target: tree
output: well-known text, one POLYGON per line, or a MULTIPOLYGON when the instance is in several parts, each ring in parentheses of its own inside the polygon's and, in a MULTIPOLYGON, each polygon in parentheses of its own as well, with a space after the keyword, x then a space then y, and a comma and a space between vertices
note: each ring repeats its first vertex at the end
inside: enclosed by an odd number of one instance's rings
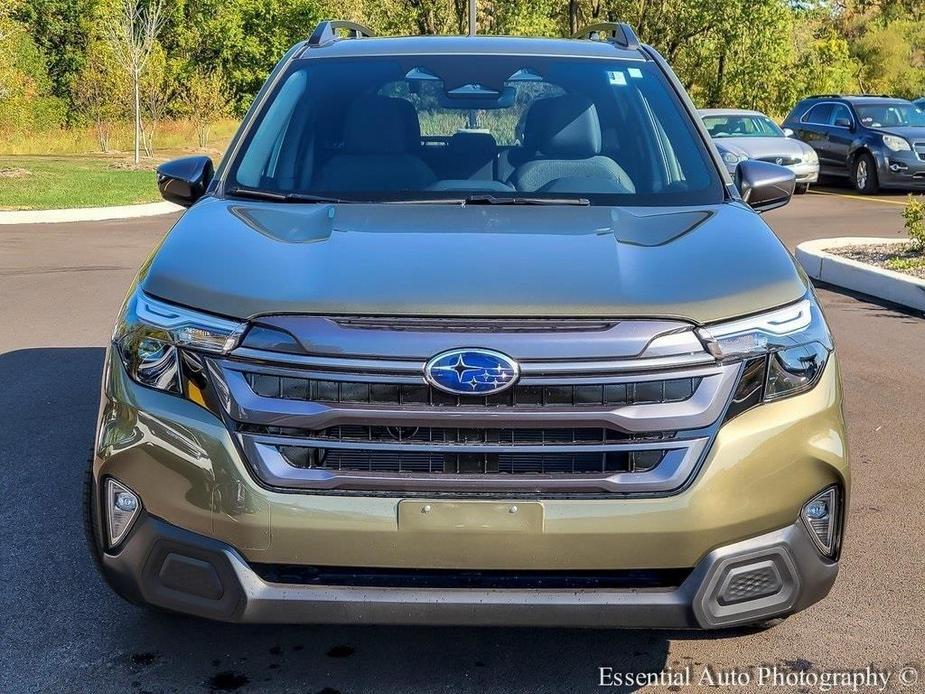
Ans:
POLYGON ((227 114, 229 109, 225 83, 220 73, 216 72, 207 73, 197 72, 188 81, 182 104, 182 110, 191 120, 196 130, 199 147, 206 147, 212 125, 227 114))
POLYGON ((31 129, 40 131, 46 128, 57 126, 65 119, 65 103, 51 94, 51 84, 44 55, 31 37, 28 27, 16 18, 13 4, 0 7, 0 133, 31 129))
POLYGON ((140 0, 121 0, 118 11, 106 18, 104 25, 104 34, 120 65, 130 78, 134 99, 134 162, 137 166, 140 161, 141 127, 141 80, 148 66, 158 33, 162 24, 163 0, 155 0, 147 5, 143 5, 140 0))
POLYGON ((175 84, 172 73, 172 67, 159 44, 155 44, 148 67, 142 76, 140 85, 141 103, 141 124, 142 144, 146 157, 152 157, 154 153, 155 136, 159 125, 165 117, 176 95, 175 84))
POLYGON ((89 47, 84 67, 74 80, 73 93, 74 103, 93 124, 96 131, 97 142, 101 151, 108 152, 114 123, 128 111, 127 86, 125 78, 121 73, 109 46, 99 41, 89 47))
MULTIPOLYGON (((85 64, 92 28, 95 6, 102 0, 15 0, 16 7, 12 14, 27 27, 31 38, 46 59, 46 73, 50 82, 50 95, 70 101, 73 82, 85 64)), ((0 5, 9 4, 12 0, 0 0, 0 5)))

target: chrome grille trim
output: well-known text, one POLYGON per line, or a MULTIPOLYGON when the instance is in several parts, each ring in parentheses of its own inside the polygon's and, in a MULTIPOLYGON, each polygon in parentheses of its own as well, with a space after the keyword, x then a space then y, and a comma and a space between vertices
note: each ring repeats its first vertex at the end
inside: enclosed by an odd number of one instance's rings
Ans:
MULTIPOLYGON (((386 374, 394 376, 417 376, 423 372, 425 360, 410 360, 406 361, 314 356, 264 352, 247 348, 238 348, 229 355, 236 359, 246 360, 248 367, 254 370, 262 365, 280 365, 299 368, 350 374, 353 380, 377 374, 386 374)), ((702 351, 690 353, 610 360, 556 361, 520 361, 522 377, 552 374, 605 374, 680 368, 716 363, 715 359, 708 353, 702 351)))
POLYGON ((292 446, 329 449, 454 453, 501 453, 513 451, 521 453, 562 453, 575 451, 590 452, 624 452, 650 450, 665 450, 689 447, 690 440, 665 440, 599 444, 595 443, 545 444, 476 444, 442 443, 332 440, 331 438, 317 437, 300 438, 285 436, 238 434, 243 438, 249 438, 259 443, 275 446, 292 446))
MULTIPOLYGON (((262 480, 272 487, 313 490, 393 491, 398 490, 432 492, 508 492, 529 491, 546 492, 658 493, 671 491, 680 487, 691 474, 706 449, 709 439, 705 437, 686 440, 645 444, 666 452, 658 466, 647 472, 623 472, 606 475, 557 476, 549 475, 460 474, 452 475, 417 473, 376 473, 297 468, 289 464, 275 446, 280 443, 278 437, 238 436, 249 460, 254 464, 262 480)), ((282 436, 283 445, 294 445, 291 438, 282 436)))
POLYGON ((343 371, 356 375, 370 373, 411 374, 419 374, 423 369, 426 360, 398 360, 372 359, 300 355, 277 352, 266 352, 243 347, 239 347, 232 352, 233 356, 243 359, 261 362, 280 363, 301 367, 313 368, 322 370, 343 371))
POLYGON ((568 406, 563 408, 495 407, 480 406, 443 408, 425 405, 386 406, 341 404, 333 405, 318 402, 261 397, 252 390, 240 365, 231 366, 232 362, 208 360, 212 379, 220 382, 219 393, 226 393, 222 403, 231 419, 243 423, 319 430, 333 426, 357 424, 366 425, 487 427, 510 425, 531 426, 543 424, 566 426, 595 426, 612 427, 628 432, 639 433, 708 427, 718 419, 728 403, 740 370, 740 364, 717 365, 695 371, 663 373, 662 378, 676 377, 682 374, 695 375, 702 380, 691 398, 679 402, 620 406, 612 409, 568 406))
POLYGON ((287 344, 305 353, 267 351, 259 346, 282 344, 261 338, 222 357, 207 357, 205 365, 232 432, 257 478, 268 486, 295 490, 423 494, 437 492, 525 494, 672 494, 687 483, 704 457, 736 385, 742 364, 719 364, 706 349, 691 324, 673 320, 645 320, 565 322, 559 328, 536 321, 435 319, 421 322, 383 318, 328 318, 316 316, 265 316, 255 322, 266 329, 288 332, 296 340, 287 344), (426 391, 425 364, 435 353, 468 345, 499 351, 516 360, 522 373, 513 388, 495 396, 453 396, 453 402, 426 391), (481 430, 483 437, 392 439, 370 435, 370 440, 325 436, 325 429, 355 426, 481 430), (521 437, 502 441, 496 430, 563 430, 588 427, 615 431, 614 439, 587 441, 521 437), (365 384, 399 385, 397 400, 387 388, 364 388, 365 384), (687 387, 653 384, 689 379, 687 387), (627 384, 625 401, 618 398, 620 384, 627 384), (519 387, 542 393, 527 392, 520 398, 519 387))
POLYGON ((636 319, 607 323, 604 329, 554 330, 537 328, 532 331, 509 332, 505 330, 512 320, 483 321, 472 332, 417 330, 403 327, 392 330, 381 328, 373 330, 342 325, 329 317, 281 315, 260 317, 254 321, 254 326, 284 331, 292 336, 304 352, 266 352, 248 345, 248 335, 233 353, 248 359, 266 359, 322 368, 363 370, 416 369, 435 354, 462 346, 471 346, 503 352, 522 364, 567 361, 566 356, 579 366, 587 361, 632 360, 705 353, 703 345, 697 337, 692 324, 674 320, 650 320, 636 319))

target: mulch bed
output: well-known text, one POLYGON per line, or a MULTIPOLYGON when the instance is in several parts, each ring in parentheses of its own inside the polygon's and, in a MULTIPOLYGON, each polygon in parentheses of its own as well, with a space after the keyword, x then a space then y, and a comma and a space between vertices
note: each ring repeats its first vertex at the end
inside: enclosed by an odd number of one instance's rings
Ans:
POLYGON ((879 267, 907 274, 920 279, 925 279, 925 254, 913 250, 910 244, 872 244, 870 245, 850 246, 827 249, 832 254, 879 267))

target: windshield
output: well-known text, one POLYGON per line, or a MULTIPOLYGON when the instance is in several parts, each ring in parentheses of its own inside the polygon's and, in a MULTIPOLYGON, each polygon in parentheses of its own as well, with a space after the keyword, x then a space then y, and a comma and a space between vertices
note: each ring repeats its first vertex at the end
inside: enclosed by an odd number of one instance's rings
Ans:
POLYGON ((925 127, 925 114, 910 102, 893 102, 889 103, 855 106, 860 122, 865 126, 870 128, 893 127, 925 127))
POLYGON ((231 196, 270 193, 293 202, 329 199, 340 201, 463 201, 489 197, 491 202, 529 202, 634 205, 700 204, 723 201, 723 184, 688 114, 656 65, 647 62, 477 55, 414 55, 386 57, 314 58, 297 61, 282 78, 249 129, 228 167, 224 188, 231 196))
POLYGON ((703 117, 704 124, 712 138, 739 137, 785 137, 784 131, 766 116, 760 115, 712 115, 703 117))

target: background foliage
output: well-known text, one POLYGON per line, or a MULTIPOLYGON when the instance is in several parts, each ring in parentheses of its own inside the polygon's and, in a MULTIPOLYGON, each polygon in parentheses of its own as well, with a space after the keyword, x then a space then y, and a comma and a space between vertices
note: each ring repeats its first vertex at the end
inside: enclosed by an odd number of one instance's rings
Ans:
MULTIPOLYGON (((925 94, 925 2, 921 0, 480 0, 478 12, 480 33, 562 36, 589 22, 620 19, 633 23, 643 40, 654 45, 667 57, 699 105, 753 107, 782 117, 799 98, 810 93, 867 92, 916 97, 925 94)), ((151 60, 142 79, 142 116, 145 152, 152 156, 161 121, 184 117, 193 122, 201 147, 208 138, 210 124, 225 116, 241 116, 267 74, 288 47, 308 35, 319 19, 335 16, 357 20, 376 28, 381 34, 465 33, 467 0, 163 0, 164 19, 151 60)), ((115 124, 130 117, 132 100, 125 75, 101 28, 118 11, 122 0, 0 0, 0 134, 66 127, 93 128, 99 151, 108 151, 115 124)))

